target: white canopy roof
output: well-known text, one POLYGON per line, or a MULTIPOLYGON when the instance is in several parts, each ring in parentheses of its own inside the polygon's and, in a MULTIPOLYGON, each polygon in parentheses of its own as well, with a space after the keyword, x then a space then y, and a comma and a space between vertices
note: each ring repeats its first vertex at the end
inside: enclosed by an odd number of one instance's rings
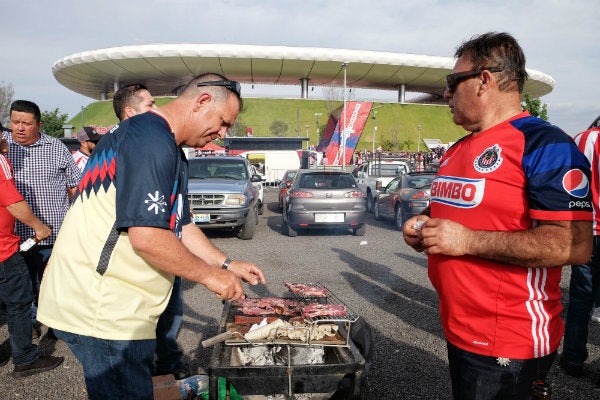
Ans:
MULTIPOLYGON (((344 73, 342 64, 346 63, 346 80, 348 88, 363 88, 397 90, 403 85, 406 92, 419 92, 441 97, 446 86, 445 76, 450 73, 454 63, 454 58, 409 54, 356 50, 320 48, 218 44, 151 44, 145 45, 108 48, 77 53, 57 61, 52 67, 54 75, 58 82, 77 93, 96 99, 102 99, 121 85, 136 82, 144 83, 154 95, 170 95, 173 89, 199 74, 206 72, 216 72, 243 83, 286 85, 300 85, 302 79, 308 79, 309 86, 342 86, 344 73)), ((550 93, 556 84, 551 76, 538 71, 527 69, 530 77, 525 86, 525 91, 535 98, 550 93)))

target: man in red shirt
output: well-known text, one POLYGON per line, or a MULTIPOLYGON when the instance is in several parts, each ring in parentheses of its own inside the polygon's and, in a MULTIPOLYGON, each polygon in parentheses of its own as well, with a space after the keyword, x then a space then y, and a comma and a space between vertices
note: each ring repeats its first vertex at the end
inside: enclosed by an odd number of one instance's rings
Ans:
MULTIPOLYGON (((39 357, 38 346, 32 343, 32 331, 31 306, 33 299, 32 286, 27 266, 19 251, 19 236, 14 234, 15 218, 35 230, 36 239, 42 240, 51 235, 51 229, 37 218, 15 186, 11 164, 4 154, 0 153, 0 300, 6 305, 9 336, 14 366, 13 377, 18 378, 50 370, 63 363, 63 357, 39 357)), ((0 365, 4 365, 8 360, 0 361, 0 365)))
POLYGON ((403 227, 404 239, 411 247, 428 254, 428 275, 440 298, 440 316, 446 339, 454 399, 530 399, 533 382, 538 379, 545 380, 562 338, 563 329, 560 282, 562 265, 586 263, 592 252, 592 213, 589 162, 577 148, 571 138, 558 128, 522 110, 520 98, 527 75, 524 55, 516 40, 506 33, 487 33, 463 43, 456 52, 457 59, 452 74, 448 75, 445 94, 455 123, 471 133, 461 139, 444 154, 431 189, 431 206, 426 214, 409 219, 403 227))

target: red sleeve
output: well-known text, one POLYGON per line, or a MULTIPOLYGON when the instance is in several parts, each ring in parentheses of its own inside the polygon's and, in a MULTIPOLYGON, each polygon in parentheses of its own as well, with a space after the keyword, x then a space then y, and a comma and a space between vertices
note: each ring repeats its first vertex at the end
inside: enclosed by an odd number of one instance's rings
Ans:
POLYGON ((6 207, 17 202, 24 200, 23 196, 20 193, 17 189, 14 182, 12 174, 12 169, 6 157, 0 154, 0 207, 6 207))

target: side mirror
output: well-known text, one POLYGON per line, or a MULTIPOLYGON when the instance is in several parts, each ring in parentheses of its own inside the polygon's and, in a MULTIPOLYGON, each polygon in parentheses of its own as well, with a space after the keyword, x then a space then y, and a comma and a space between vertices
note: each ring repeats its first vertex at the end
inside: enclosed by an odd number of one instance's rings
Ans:
POLYGON ((376 188, 377 190, 381 190, 382 188, 382 182, 378 180, 377 182, 376 180, 376 188))
POLYGON ((257 174, 253 174, 251 178, 251 182, 262 182, 263 180, 261 176, 257 174))

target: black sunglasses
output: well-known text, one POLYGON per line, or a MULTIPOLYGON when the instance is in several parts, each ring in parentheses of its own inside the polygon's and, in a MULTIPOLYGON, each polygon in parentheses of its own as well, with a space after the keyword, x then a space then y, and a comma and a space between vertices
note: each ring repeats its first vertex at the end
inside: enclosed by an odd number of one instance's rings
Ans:
POLYGON ((240 83, 236 81, 226 80, 221 80, 223 81, 218 81, 198 82, 197 85, 198 87, 209 86, 220 86, 224 87, 233 92, 239 97, 241 97, 241 85, 240 83))
POLYGON ((450 74, 446 76, 447 88, 450 93, 454 92, 459 83, 465 80, 479 75, 486 70, 490 72, 500 72, 504 70, 501 68, 485 68, 477 70, 466 71, 450 74))

